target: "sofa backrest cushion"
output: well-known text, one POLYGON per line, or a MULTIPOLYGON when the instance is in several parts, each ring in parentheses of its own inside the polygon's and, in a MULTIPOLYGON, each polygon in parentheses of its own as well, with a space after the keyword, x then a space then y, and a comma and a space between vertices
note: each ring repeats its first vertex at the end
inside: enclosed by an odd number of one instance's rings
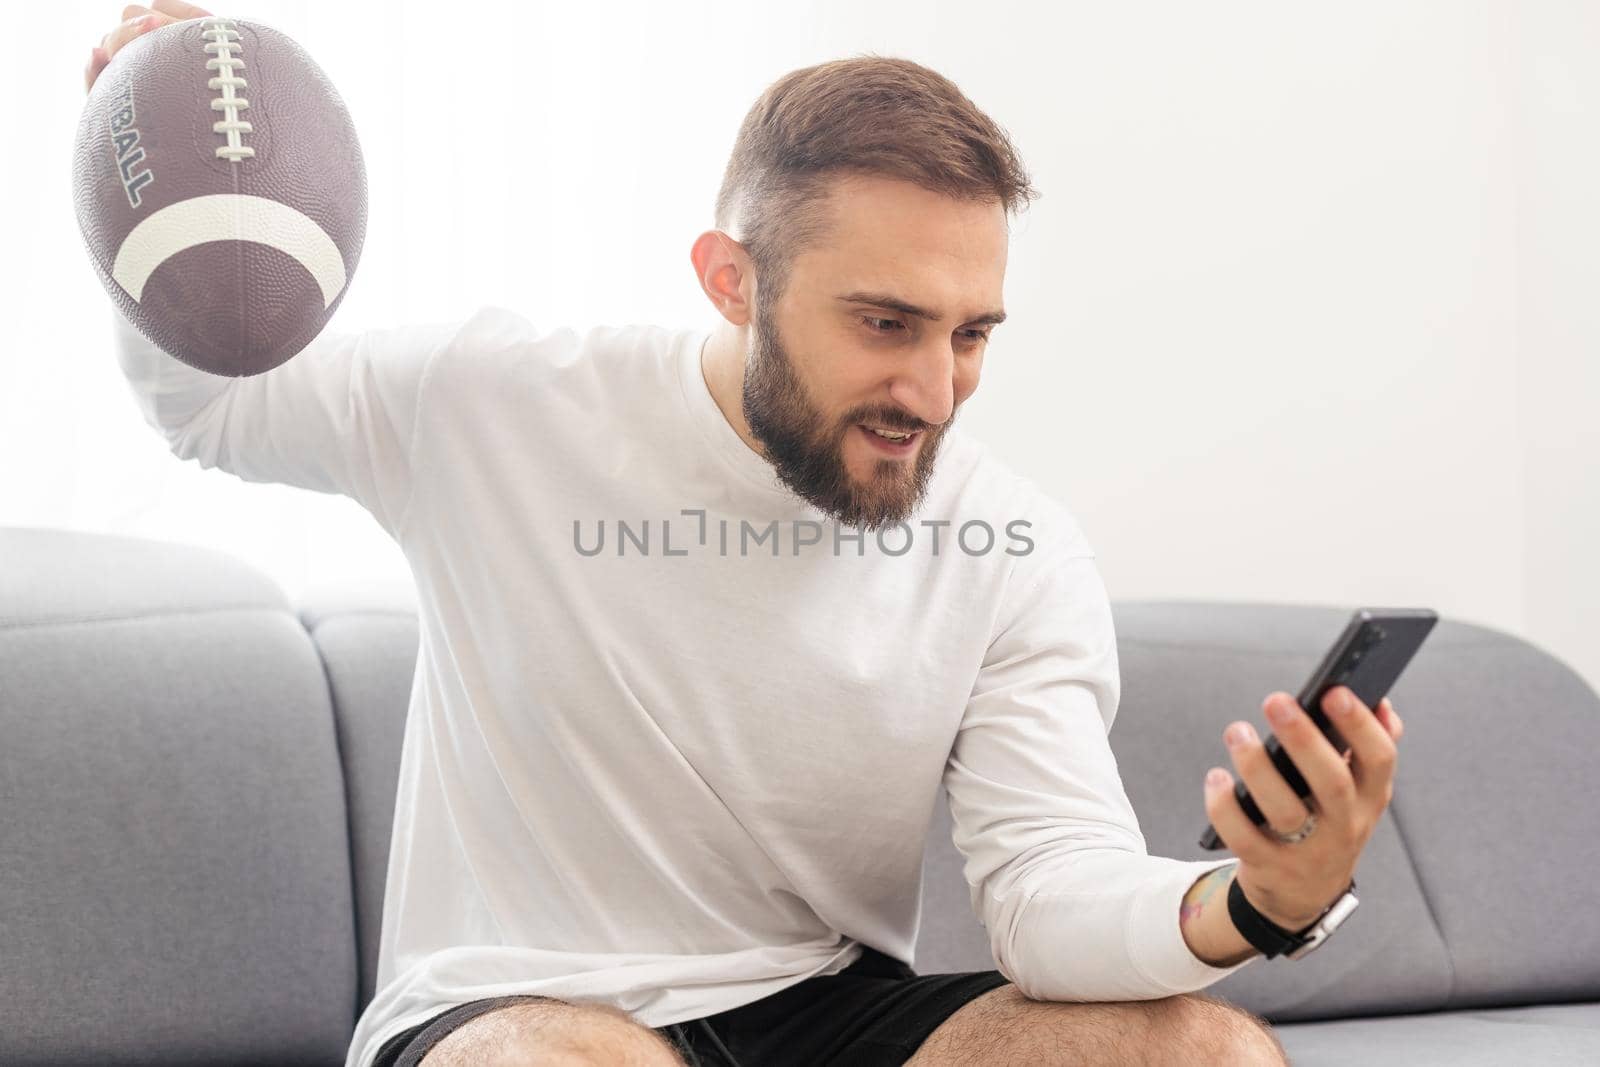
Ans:
POLYGON ((341 1063, 354 1020, 357 975, 344 776, 321 657, 279 588, 251 566, 206 549, 101 534, 0 528, 0 1004, 0 1063, 240 1062, 341 1063))

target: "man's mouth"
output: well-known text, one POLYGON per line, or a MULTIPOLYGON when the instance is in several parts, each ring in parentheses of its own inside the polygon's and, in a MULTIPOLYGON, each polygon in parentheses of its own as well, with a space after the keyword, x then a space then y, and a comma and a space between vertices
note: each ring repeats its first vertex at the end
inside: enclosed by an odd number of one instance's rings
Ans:
POLYGON ((920 436, 920 432, 895 431, 869 426, 865 424, 857 424, 857 428, 862 432, 864 437, 876 448, 892 455, 904 455, 910 452, 920 436))
POLYGON ((876 427, 868 426, 863 427, 890 440, 903 440, 914 435, 910 432, 904 431, 894 431, 876 427))

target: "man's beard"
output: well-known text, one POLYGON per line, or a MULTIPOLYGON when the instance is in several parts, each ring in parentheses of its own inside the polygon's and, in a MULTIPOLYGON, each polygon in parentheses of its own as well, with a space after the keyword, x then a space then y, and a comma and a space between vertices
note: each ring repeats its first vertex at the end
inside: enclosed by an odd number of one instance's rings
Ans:
POLYGON ((747 362, 742 393, 742 411, 754 437, 762 444, 779 480, 798 496, 842 525, 871 531, 906 520, 917 510, 928 487, 940 443, 954 419, 932 428, 896 409, 861 409, 833 425, 813 406, 779 338, 774 316, 758 294, 754 317, 754 348, 747 362), (919 431, 923 437, 912 460, 875 459, 866 484, 858 484, 849 473, 843 454, 844 441, 859 422, 894 430, 919 431))

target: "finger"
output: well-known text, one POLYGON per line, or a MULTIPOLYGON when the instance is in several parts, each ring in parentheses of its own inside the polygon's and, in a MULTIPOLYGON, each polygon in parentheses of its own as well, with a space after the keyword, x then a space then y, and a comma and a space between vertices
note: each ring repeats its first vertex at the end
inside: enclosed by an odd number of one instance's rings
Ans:
POLYGON ((194 5, 176 0, 152 0, 155 9, 178 20, 209 16, 213 14, 194 5))
POLYGON ((1227 745, 1240 778, 1270 826, 1285 833, 1291 832, 1302 825, 1310 812, 1307 806, 1285 779, 1249 722, 1232 723, 1224 733, 1224 741, 1227 745))
POLYGON ((1404 724, 1386 696, 1380 703, 1378 711, 1380 719, 1392 737, 1397 743, 1403 734, 1404 724))
POLYGON ((1347 686, 1335 686, 1324 695, 1323 706, 1340 734, 1349 742, 1353 757, 1349 765, 1359 798, 1381 810, 1393 775, 1397 752, 1394 740, 1375 715, 1347 686))
POLYGON ((151 8, 141 5, 131 4, 124 7, 120 17, 124 22, 142 15, 151 13, 151 8))
POLYGON ((155 25, 156 21, 167 17, 153 12, 129 18, 105 36, 101 45, 109 59, 114 57, 121 48, 136 37, 155 25))
POLYGON ((1336 819, 1354 819, 1358 794, 1351 767, 1296 700, 1288 694, 1280 691, 1270 695, 1263 705, 1280 747, 1309 786, 1316 807, 1336 819))
POLYGON ((1220 774, 1220 780, 1214 783, 1209 774, 1204 787, 1205 805, 1209 821, 1224 845, 1244 862, 1263 866, 1273 861, 1276 852, 1289 846, 1272 839, 1253 823, 1245 813, 1234 793, 1234 778, 1222 768, 1214 768, 1211 774, 1220 774))
POLYGON ((97 46, 91 50, 90 57, 86 64, 84 73, 86 93, 91 90, 95 81, 108 62, 103 50, 97 46))

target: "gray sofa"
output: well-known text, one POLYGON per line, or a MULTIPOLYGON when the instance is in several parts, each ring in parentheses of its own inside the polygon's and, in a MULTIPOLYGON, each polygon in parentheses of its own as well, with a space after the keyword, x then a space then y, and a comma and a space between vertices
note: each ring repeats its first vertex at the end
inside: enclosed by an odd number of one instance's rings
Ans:
MULTIPOLYGON (((339 588, 296 605, 263 573, 224 553, 150 540, 46 529, 1 528, 0 539, 0 1064, 340 1064, 359 1009, 371 998, 399 749, 419 631, 410 588, 339 588)), ((1600 699, 1576 674, 1536 647, 1490 628, 1443 619, 1392 695, 1407 724, 1394 803, 1357 870, 1360 910, 1329 944, 1302 961, 1261 960, 1208 989, 1271 1020, 1296 1065, 1600 1064, 1600 699)), ((1206 766, 1226 760, 1219 732, 1232 717, 1252 717, 1269 690, 1297 690, 1351 608, 1190 602, 1116 603, 1125 695, 1111 738, 1152 853, 1208 859, 1195 843, 1204 821, 1200 784, 1206 766)), ((941 795, 928 847, 918 972, 992 968, 993 962, 968 902, 941 795)))

